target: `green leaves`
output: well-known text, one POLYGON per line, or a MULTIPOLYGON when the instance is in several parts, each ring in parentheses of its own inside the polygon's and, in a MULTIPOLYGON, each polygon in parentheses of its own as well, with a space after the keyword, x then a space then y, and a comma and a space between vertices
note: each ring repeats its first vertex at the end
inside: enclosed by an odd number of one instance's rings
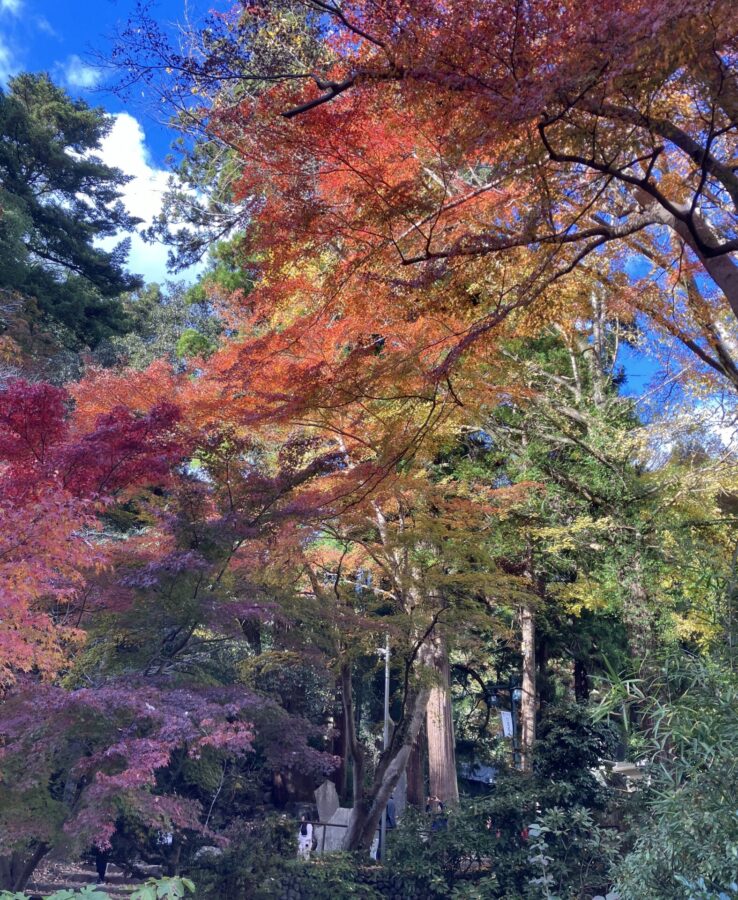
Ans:
POLYGON ((528 881, 534 889, 533 895, 548 900, 560 900, 564 897, 590 896, 592 891, 602 887, 603 880, 607 882, 609 866, 616 857, 621 839, 620 833, 611 828, 605 828, 598 824, 589 810, 582 806, 574 806, 565 810, 555 806, 542 816, 530 827, 531 853, 528 858, 534 875, 528 881))
POLYGON ((731 896, 731 885, 738 884, 738 810, 735 803, 735 786, 738 782, 738 762, 735 751, 738 741, 738 680, 735 673, 722 662, 675 652, 652 659, 638 682, 623 680, 616 685, 618 700, 631 710, 631 720, 642 723, 642 755, 650 761, 644 816, 635 829, 635 846, 617 868, 617 886, 622 900, 633 900, 647 896, 656 900, 715 900, 731 896))
POLYGON ((195 892, 195 885, 190 879, 177 877, 157 879, 149 879, 145 885, 132 893, 130 900, 179 900, 189 894, 195 892))
MULTIPOLYGON (((195 885, 190 879, 181 877, 168 877, 159 879, 149 879, 146 884, 132 892, 129 896, 129 900, 180 900, 188 894, 195 894, 195 885)), ((110 900, 110 896, 104 889, 91 885, 87 885, 79 890, 62 889, 47 896, 44 900, 110 900)), ((28 900, 28 895, 23 892, 12 893, 8 892, 0 892, 0 900, 28 900)))
POLYGON ((124 240, 111 251, 101 249, 98 240, 131 230, 137 224, 120 203, 121 189, 129 179, 119 171, 104 164, 94 153, 111 128, 114 119, 78 100, 74 101, 45 75, 22 74, 10 80, 8 91, 0 91, 0 202, 4 214, 0 227, 0 286, 33 299, 44 318, 65 332, 68 341, 93 346, 103 338, 125 330, 125 320, 114 298, 140 284, 139 279, 126 273, 123 268, 128 248, 124 240))

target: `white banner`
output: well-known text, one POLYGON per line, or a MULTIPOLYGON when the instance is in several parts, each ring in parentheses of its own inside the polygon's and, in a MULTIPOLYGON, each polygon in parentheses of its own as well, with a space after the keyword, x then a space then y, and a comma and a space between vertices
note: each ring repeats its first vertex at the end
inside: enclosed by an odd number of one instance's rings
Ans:
POLYGON ((504 737, 513 737, 513 725, 512 712, 504 710, 500 711, 500 715, 503 733, 504 737))

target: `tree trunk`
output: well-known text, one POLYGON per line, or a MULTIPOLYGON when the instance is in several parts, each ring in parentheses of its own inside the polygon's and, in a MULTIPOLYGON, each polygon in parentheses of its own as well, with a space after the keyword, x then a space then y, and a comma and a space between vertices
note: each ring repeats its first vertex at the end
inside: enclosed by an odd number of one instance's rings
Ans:
POLYGON ((574 684, 575 698, 577 702, 587 702, 590 692, 589 678, 587 668, 583 660, 577 658, 574 662, 574 684))
MULTIPOLYGON (((636 188, 634 193, 640 205, 661 222, 671 228, 692 250, 706 271, 725 296, 736 318, 738 318, 738 267, 729 253, 707 258, 700 249, 693 235, 686 224, 660 205, 657 201, 640 188, 636 188)), ((691 217, 695 228, 704 242, 709 244, 715 237, 707 223, 698 213, 694 212, 691 217)), ((681 212, 688 212, 690 207, 686 204, 682 204, 681 212)))
POLYGON ((523 661, 522 695, 520 705, 521 765, 522 771, 530 771, 532 760, 532 753, 536 735, 536 669, 535 646, 535 618, 533 610, 529 604, 525 604, 521 610, 521 649, 523 661))
POLYGON ((429 794, 440 799, 444 803, 457 803, 459 798, 456 768, 454 732, 450 688, 450 672, 447 648, 444 641, 440 638, 434 645, 432 662, 439 681, 431 688, 426 717, 429 781, 429 794))
POLYGON ((381 761, 370 796, 363 797, 361 802, 354 805, 354 813, 344 840, 344 850, 370 849, 381 816, 390 796, 406 767, 412 748, 425 716, 430 690, 423 687, 415 696, 413 701, 410 722, 405 735, 398 748, 390 748, 390 755, 381 761))
POLYGON ((407 768, 407 803, 420 811, 425 809, 425 756, 426 740, 425 731, 422 726, 409 756, 407 768))
POLYGON ((344 803, 348 798, 348 784, 349 758, 348 743, 346 739, 346 732, 345 715, 340 691, 338 690, 335 701, 336 705, 334 721, 334 737, 332 743, 332 752, 334 756, 340 757, 341 763, 330 776, 335 784, 340 800, 344 803))
POLYGON ((262 654, 262 633, 261 623, 256 619, 247 618, 242 623, 242 631, 248 643, 256 655, 262 654))
POLYGON ((345 739, 347 748, 352 764, 353 802, 355 806, 363 801, 364 789, 364 772, 365 766, 364 753, 357 737, 354 713, 351 674, 350 664, 344 664, 341 670, 341 693, 345 731, 345 739))
MULTIPOLYGON (((421 687, 409 695, 403 719, 392 734, 389 746, 380 758, 371 790, 367 792, 363 787, 354 800, 354 811, 344 839, 343 850, 368 850, 373 840, 380 818, 390 796, 406 767, 414 745, 424 721, 430 695, 430 687, 421 687)), ((433 667, 433 648, 427 644, 419 649, 417 661, 421 666, 433 667)), ((356 740, 351 742, 352 758, 354 749, 360 749, 356 740)), ((354 758, 354 782, 356 791, 356 759, 354 758)))
POLYGON ((593 342, 592 346, 587 348, 592 387, 593 398, 595 405, 599 408, 603 403, 605 391, 605 309, 601 298, 596 291, 591 294, 592 320, 592 336, 593 342))
POLYGON ((538 634, 536 637, 536 650, 535 648, 537 671, 536 682, 536 686, 538 697, 538 709, 541 714, 547 705, 555 700, 555 691, 550 682, 548 675, 549 647, 549 642, 545 635, 538 634))
POLYGON ((0 856, 0 890, 6 890, 12 892, 22 892, 42 858, 47 854, 50 848, 47 844, 38 844, 34 849, 25 854, 15 851, 7 855, 0 856))
POLYGON ((628 638, 631 656, 640 661, 646 659, 655 642, 654 637, 654 617, 650 607, 648 593, 644 584, 640 550, 632 554, 629 573, 623 573, 623 579, 628 588, 628 594, 624 607, 624 622, 628 638))

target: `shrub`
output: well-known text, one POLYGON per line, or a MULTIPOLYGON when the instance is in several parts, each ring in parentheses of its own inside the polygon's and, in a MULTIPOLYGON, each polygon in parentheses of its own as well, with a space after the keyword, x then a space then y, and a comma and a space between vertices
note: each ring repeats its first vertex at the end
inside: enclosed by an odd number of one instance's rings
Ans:
MULTIPOLYGON (((143 885, 132 892, 129 896, 129 900, 180 900, 189 893, 195 893, 195 885, 188 878, 172 877, 173 878, 150 879, 143 885)), ((68 890, 64 889, 47 896, 44 900, 112 900, 104 888, 88 885, 77 890, 68 890)), ((29 895, 22 892, 15 893, 5 892, 0 892, 0 900, 29 900, 29 895)))
POLYGON ((660 661, 646 681, 618 684, 617 703, 634 705, 645 723, 645 754, 650 782, 645 791, 644 815, 636 827, 634 847, 616 871, 616 885, 622 900, 638 900, 647 896, 651 900, 727 900, 738 896, 738 753, 738 675, 723 663, 674 653, 660 661))
POLYGON ((230 842, 226 850, 216 854, 201 854, 190 869, 189 873, 198 886, 198 900, 221 900, 226 897, 248 897, 257 900, 274 897, 283 872, 296 853, 296 829, 293 821, 284 816, 270 816, 258 822, 239 821, 226 832, 230 842))

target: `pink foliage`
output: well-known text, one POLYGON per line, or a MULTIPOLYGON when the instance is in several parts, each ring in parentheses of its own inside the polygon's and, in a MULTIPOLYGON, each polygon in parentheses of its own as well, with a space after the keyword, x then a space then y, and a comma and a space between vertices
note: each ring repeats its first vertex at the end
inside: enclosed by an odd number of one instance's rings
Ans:
MULTIPOLYGON (((231 691, 159 688, 146 683, 120 683, 71 691, 40 685, 14 691, 6 700, 0 720, 0 761, 7 774, 4 785, 0 783, 0 818, 28 805, 39 792, 44 795, 49 781, 60 769, 73 789, 69 793, 75 800, 66 802, 64 830, 74 843, 106 846, 115 828, 115 820, 123 809, 138 816, 143 824, 158 828, 185 828, 202 832, 199 804, 191 800, 161 794, 157 789, 157 774, 168 766, 177 751, 199 757, 206 749, 236 757, 252 751, 253 731, 244 714, 255 699, 244 692, 240 697, 231 691), (39 721, 38 709, 44 708, 45 718, 39 721), (34 759, 34 766, 24 765, 27 759, 34 759)), ((4 846, 2 834, 17 842, 19 835, 14 825, 12 835, 0 827, 0 849, 4 846)), ((44 822, 29 820, 29 833, 44 828, 44 822)))

